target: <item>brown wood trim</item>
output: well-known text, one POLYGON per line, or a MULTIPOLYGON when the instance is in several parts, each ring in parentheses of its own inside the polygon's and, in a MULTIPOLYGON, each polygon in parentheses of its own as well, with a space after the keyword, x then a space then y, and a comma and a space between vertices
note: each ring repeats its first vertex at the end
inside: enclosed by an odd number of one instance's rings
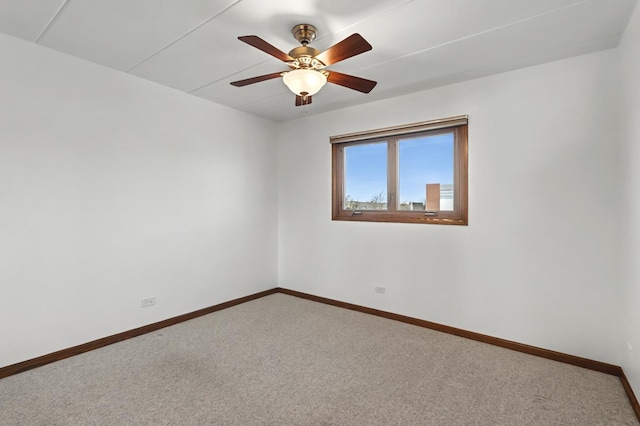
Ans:
POLYGON ((639 421, 640 421, 640 405, 623 370, 621 369, 620 379, 633 409, 639 421))
POLYGON ((390 138, 387 143, 387 210, 392 213, 397 212, 398 208, 397 192, 397 187, 396 183, 399 177, 398 174, 399 156, 397 151, 398 147, 398 138, 390 138))
POLYGON ((544 358, 569 364, 620 377, 622 373, 621 367, 610 364, 541 348, 503 339, 465 330, 428 321, 366 307, 336 300, 317 296, 283 288, 278 288, 277 291, 281 293, 339 307, 398 321, 434 330, 493 345, 544 358))
POLYGON ((443 332, 450 334, 541 357, 601 372, 619 377, 635 413, 640 421, 640 405, 621 367, 605 363, 502 339, 419 319, 313 295, 293 290, 278 287, 222 303, 117 334, 99 339, 4 367, 0 368, 0 379, 54 362, 144 334, 250 301, 276 293, 280 293, 377 316, 443 332))
POLYGON ((442 332, 524 353, 600 372, 619 377, 629 400, 638 419, 640 422, 640 405, 622 368, 619 366, 537 347, 448 326, 428 321, 375 309, 288 289, 278 287, 277 292, 313 301, 356 311, 406 323, 442 332))
POLYGON ((450 133, 454 133, 454 209, 450 211, 440 211, 434 216, 428 215, 423 211, 404 211, 398 210, 398 154, 397 149, 399 138, 407 135, 390 135, 384 138, 376 138, 332 144, 332 220, 341 221, 372 222, 382 222, 468 226, 468 127, 466 117, 464 124, 437 130, 425 131, 424 136, 450 133), (345 167, 344 148, 350 146, 355 146, 375 143, 387 143, 387 209, 381 210, 357 210, 347 209, 344 203, 345 196, 344 175, 345 167))
POLYGON ((376 138, 381 138, 398 135, 406 135, 414 133, 421 132, 428 130, 434 130, 459 126, 468 125, 468 115, 461 115, 452 117, 432 120, 389 127, 346 134, 333 136, 330 137, 330 143, 335 144, 352 142, 376 138))
POLYGON ((342 203, 344 199, 344 180, 337 178, 344 175, 344 147, 338 146, 332 149, 332 218, 336 218, 343 208, 342 203))
POLYGON ((28 370, 83 353, 147 333, 186 321, 221 310, 253 300, 276 293, 278 289, 275 288, 257 293, 177 316, 161 321, 92 341, 35 358, 0 368, 0 379, 28 370))
POLYGON ((454 151, 456 158, 456 169, 458 174, 457 183, 454 192, 454 210, 460 214, 460 220, 464 225, 468 225, 468 192, 469 188, 468 181, 468 126, 465 126, 456 128, 456 139, 464 141, 462 144, 456 142, 457 149, 454 151))

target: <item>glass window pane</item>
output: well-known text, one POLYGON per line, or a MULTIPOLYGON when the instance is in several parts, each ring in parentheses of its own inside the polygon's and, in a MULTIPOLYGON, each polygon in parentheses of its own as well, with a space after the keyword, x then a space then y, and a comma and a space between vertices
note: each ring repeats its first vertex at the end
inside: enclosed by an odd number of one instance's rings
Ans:
POLYGON ((377 143, 349 146, 344 149, 345 198, 343 202, 345 210, 387 210, 387 142, 377 143))
POLYGON ((400 210, 422 210, 453 211, 454 143, 454 133, 444 133, 442 134, 399 140, 398 145, 398 170, 399 180, 398 197, 400 210))

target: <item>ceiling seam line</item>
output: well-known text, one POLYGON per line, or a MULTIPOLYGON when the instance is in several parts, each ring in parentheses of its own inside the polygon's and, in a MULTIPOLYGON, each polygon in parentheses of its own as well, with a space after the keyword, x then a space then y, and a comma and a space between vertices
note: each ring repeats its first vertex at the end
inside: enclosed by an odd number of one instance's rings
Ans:
MULTIPOLYGON (((545 16, 556 13, 565 9, 572 8, 591 1, 592 0, 581 0, 574 3, 518 20, 472 34, 444 43, 415 52, 395 58, 392 60, 365 67, 357 71, 366 70, 390 62, 441 47, 495 31, 545 16)), ((354 24, 351 24, 333 33, 325 35, 316 40, 320 40, 335 34, 340 33, 353 26, 371 19, 376 16, 391 10, 404 6, 414 0, 407 0, 366 18, 354 24)), ((221 78, 215 80, 188 91, 186 92, 190 94, 226 79, 267 62, 263 62, 221 78)))
POLYGON ((61 5, 56 12, 48 22, 34 41, 37 45, 41 39, 48 31, 53 24, 55 22, 62 11, 67 5, 71 0, 64 0, 64 1, 61 5))
POLYGON ((405 6, 415 0, 404 0, 403 2, 396 4, 372 14, 360 20, 347 25, 347 26, 326 35, 317 38, 316 40, 321 40, 330 36, 339 34, 353 27, 355 27, 364 23, 381 15, 386 14, 394 10, 405 6))
MULTIPOLYGON (((414 88, 408 91, 398 93, 398 88, 393 88, 368 95, 372 102, 383 100, 398 96, 404 96, 409 94, 433 89, 438 86, 433 87, 424 87, 414 88)), ((320 114, 335 109, 340 109, 354 107, 360 104, 348 99, 316 106, 313 114, 320 114)), ((625 33, 618 33, 607 36, 594 39, 587 42, 576 43, 560 48, 556 49, 552 52, 559 52, 566 50, 617 38, 621 37, 625 33)), ((498 65, 505 65, 511 63, 525 60, 539 55, 533 54, 519 57, 515 59, 500 62, 498 65)), ((453 75, 458 76, 490 68, 493 66, 489 65, 458 72, 453 75)), ((286 118, 282 120, 270 119, 282 123, 298 119, 298 117, 294 118, 286 118)), ((243 103, 232 107, 238 109, 252 103, 243 103)), ((280 96, 283 92, 262 99, 267 99, 280 96)), ((427 81, 428 83, 439 79, 441 77, 436 77, 427 81)), ((464 78, 463 80, 454 82, 454 84, 469 80, 464 78)), ((508 70, 506 72, 514 71, 519 68, 508 70)), ((575 56, 570 56, 568 59, 575 56)))
MULTIPOLYGON (((322 36, 315 39, 317 41, 327 38, 333 35, 336 35, 352 27, 360 24, 376 17, 377 16, 403 6, 413 1, 414 0, 405 0, 398 4, 385 9, 367 17, 357 22, 350 24, 345 27, 333 32, 322 36)), ((246 68, 202 85, 186 92, 190 94, 207 87, 238 74, 239 74, 252 68, 263 64, 268 61, 264 61, 246 68)), ((286 72, 287 70, 282 71, 286 72)))
MULTIPOLYGON (((400 93, 400 96, 423 91, 431 90, 438 87, 437 85, 429 87, 428 83, 439 80, 443 78, 461 76, 468 73, 472 73, 523 61, 545 54, 542 52, 526 55, 500 62, 496 64, 472 68, 443 76, 436 77, 420 82, 420 86, 413 86, 407 93, 400 93)), ((574 43, 570 45, 554 49, 548 53, 552 54, 561 52, 609 40, 618 39, 625 33, 618 33, 607 36, 601 37, 584 42, 574 43)), ((382 92, 378 92, 372 96, 375 100, 384 99, 391 97, 396 96, 398 92, 398 88, 391 88, 382 92)), ((473 80, 480 78, 489 77, 496 74, 489 74, 484 76, 470 78, 473 80)), ((570 59, 576 57, 574 55, 559 59, 570 59)), ((509 69, 505 72, 515 71, 522 68, 516 68, 514 69, 509 69)), ((470 80, 464 79, 459 81, 455 81, 453 84, 470 80)), ((339 104, 349 102, 347 101, 340 101, 333 104, 339 104)), ((526 67, 532 66, 528 64, 526 67)), ((602 48, 597 51, 602 51, 602 48)))
POLYGON ((215 14, 178 37, 166 45, 154 52, 144 58, 126 70, 127 73, 131 71, 154 56, 158 54, 179 41, 183 38, 187 36, 206 24, 217 17, 224 13, 243 0, 236 0, 215 14))
POLYGON ((353 27, 364 23, 380 15, 386 14, 393 10, 403 7, 415 0, 405 0, 400 3, 396 4, 372 14, 359 20, 360 21, 353 22, 344 27, 330 33, 319 36, 313 41, 319 41, 329 37, 337 35, 353 27))
POLYGON ((370 68, 419 54, 445 46, 483 35, 529 21, 537 19, 549 15, 590 2, 592 0, 583 0, 578 2, 545 12, 532 16, 521 19, 505 24, 475 33, 449 41, 417 51, 383 62, 364 68, 366 69, 370 68))
MULTIPOLYGON (((233 73, 229 75, 221 77, 215 80, 188 91, 186 92, 190 94, 214 84, 231 77, 235 75, 249 70, 255 67, 265 64, 271 60, 265 60, 257 64, 252 65, 241 70, 233 73)), ((287 71, 288 70, 282 70, 283 73, 287 71)))

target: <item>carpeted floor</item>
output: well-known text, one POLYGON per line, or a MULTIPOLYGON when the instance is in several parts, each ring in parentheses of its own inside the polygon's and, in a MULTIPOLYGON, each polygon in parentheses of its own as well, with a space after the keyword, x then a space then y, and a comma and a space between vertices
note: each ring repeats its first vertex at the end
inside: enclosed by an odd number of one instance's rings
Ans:
POLYGON ((65 360, 0 380, 0 425, 402 425, 639 425, 618 378, 608 375, 373 316, 329 306, 281 294, 276 294, 65 360))

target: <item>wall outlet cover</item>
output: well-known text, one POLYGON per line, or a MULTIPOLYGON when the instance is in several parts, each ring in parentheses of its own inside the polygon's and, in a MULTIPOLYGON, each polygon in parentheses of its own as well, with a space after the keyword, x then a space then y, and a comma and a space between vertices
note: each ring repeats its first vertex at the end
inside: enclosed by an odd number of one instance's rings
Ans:
POLYGON ((147 307, 154 306, 156 303, 156 298, 154 297, 147 297, 149 298, 145 298, 141 299, 141 307, 147 307))

